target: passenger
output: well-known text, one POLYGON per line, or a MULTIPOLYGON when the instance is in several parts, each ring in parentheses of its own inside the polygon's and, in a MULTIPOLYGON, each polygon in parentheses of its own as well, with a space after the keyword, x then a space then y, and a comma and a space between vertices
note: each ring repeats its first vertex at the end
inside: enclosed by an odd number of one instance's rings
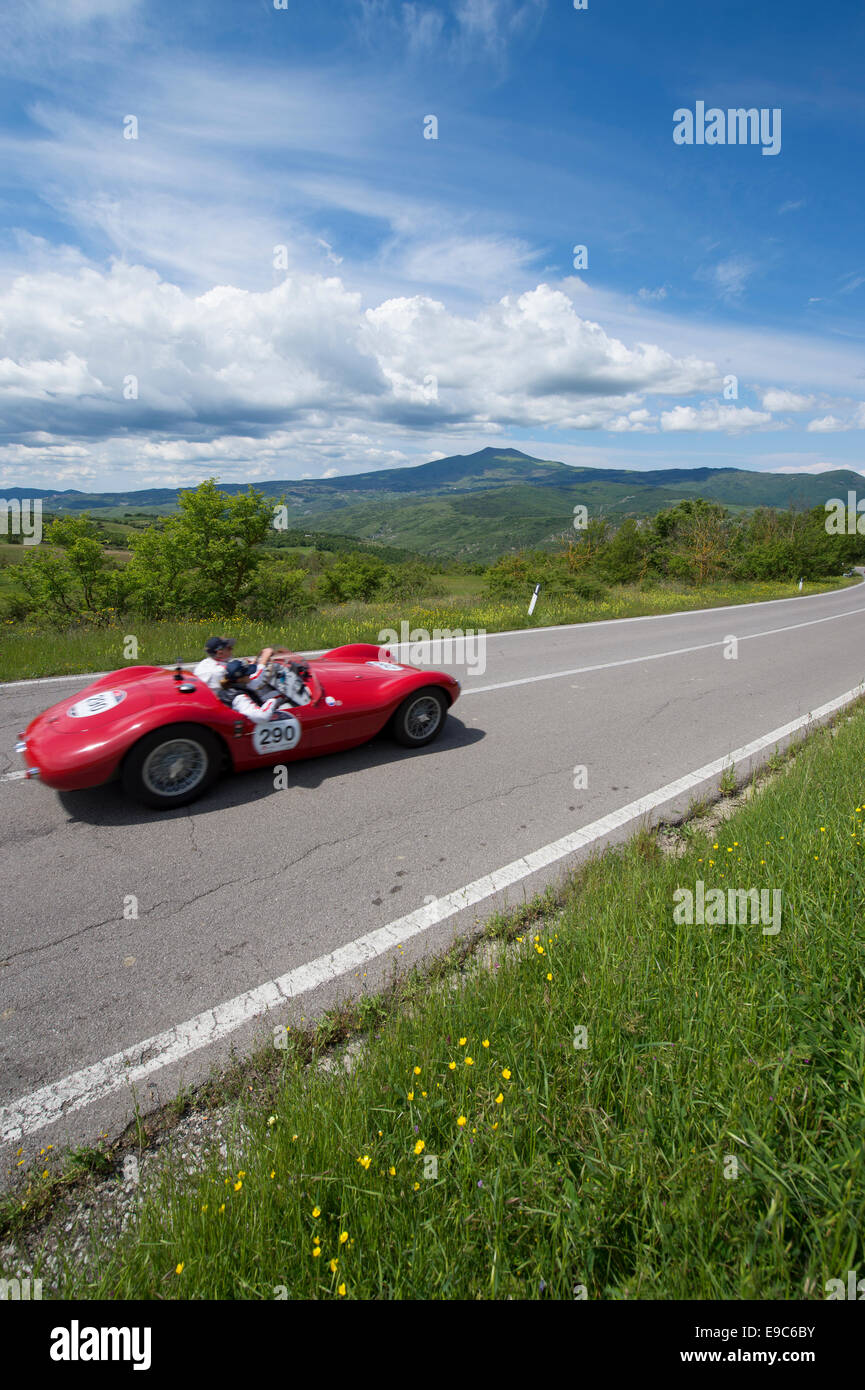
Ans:
POLYGON ((193 674, 204 682, 212 689, 217 691, 225 674, 226 664, 232 659, 235 639, 227 637, 217 636, 209 638, 205 644, 206 656, 193 668, 193 674))
POLYGON ((312 697, 306 683, 310 677, 310 667, 300 659, 292 660, 274 658, 262 665, 258 665, 249 683, 249 689, 264 698, 273 695, 279 696, 285 706, 303 705, 309 703, 312 697))
POLYGON ((264 700, 255 690, 250 688, 250 682, 256 675, 259 669, 255 663, 247 663, 236 659, 227 662, 224 675, 216 692, 222 701, 236 711, 256 723, 262 723, 288 716, 279 706, 283 697, 276 695, 264 700))

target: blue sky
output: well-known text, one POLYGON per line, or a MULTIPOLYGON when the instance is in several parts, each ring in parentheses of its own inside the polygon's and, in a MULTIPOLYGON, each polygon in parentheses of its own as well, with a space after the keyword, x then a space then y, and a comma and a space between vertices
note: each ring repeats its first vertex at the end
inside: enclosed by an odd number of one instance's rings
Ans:
POLYGON ((807 471, 862 466, 865 411, 862 68, 865 13, 852 0, 695 6, 692 0, 592 0, 578 12, 570 0, 340 0, 275 9, 272 0, 31 0, 5 21, 0 130, 0 484, 102 488, 186 484, 215 473, 225 481, 344 475, 503 443, 571 463, 621 467, 731 466, 807 471), (673 111, 705 107, 781 109, 781 152, 769 156, 753 145, 675 145, 673 111), (574 245, 587 246, 588 266, 573 268, 574 245), (426 116, 437 117, 438 139, 424 139, 426 116))

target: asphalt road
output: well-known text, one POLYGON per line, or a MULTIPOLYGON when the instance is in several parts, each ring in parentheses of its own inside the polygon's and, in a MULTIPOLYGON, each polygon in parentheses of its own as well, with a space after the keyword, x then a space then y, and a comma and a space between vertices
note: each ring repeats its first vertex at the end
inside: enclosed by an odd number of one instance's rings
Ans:
MULTIPOLYGON (((270 769, 226 779, 202 801, 171 813, 150 812, 126 801, 117 786, 65 795, 6 775, 21 766, 13 750, 17 734, 39 710, 86 684, 81 678, 0 690, 0 1135, 4 1171, 13 1149, 87 1140, 122 1127, 134 1113, 128 1066, 143 1063, 134 1092, 143 1110, 170 1099, 181 1083, 198 1080, 233 1047, 241 1049, 278 1022, 312 1017, 349 991, 375 988, 394 966, 435 950, 506 902, 522 901, 577 860, 578 853, 522 859, 831 701, 865 680, 865 588, 858 585, 835 594, 666 617, 489 636, 483 674, 450 667, 464 685, 443 737, 424 751, 408 752, 384 737, 351 752, 292 765, 287 789, 276 790, 270 769), (510 887, 473 889, 474 903, 459 911, 457 891, 516 861, 510 887), (329 960, 328 955, 393 923, 396 927, 329 960), (724 657, 729 636, 738 638, 738 656, 724 657), (577 766, 585 767, 586 788, 574 790, 577 766), (289 974, 289 986, 258 989, 289 974), (134 896, 139 917, 124 917, 134 896), (417 923, 426 903, 431 925, 417 923)), ((648 820, 685 810, 692 796, 680 791, 660 799, 648 820)), ((621 826, 603 822, 594 846, 634 831, 630 812, 621 826)))

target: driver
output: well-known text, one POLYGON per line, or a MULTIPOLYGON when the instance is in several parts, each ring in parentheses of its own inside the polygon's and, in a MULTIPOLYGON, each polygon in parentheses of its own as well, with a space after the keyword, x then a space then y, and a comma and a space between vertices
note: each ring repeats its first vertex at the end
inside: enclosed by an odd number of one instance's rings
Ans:
POLYGON ((205 644, 206 655, 193 669, 193 674, 216 691, 225 673, 226 664, 232 659, 235 639, 227 637, 218 636, 209 638, 205 644))
POLYGON ((265 699, 249 685, 252 679, 258 675, 260 668, 256 663, 248 663, 235 659, 226 663, 224 676, 215 692, 223 702, 255 723, 262 723, 289 716, 279 708, 281 697, 277 695, 265 699))

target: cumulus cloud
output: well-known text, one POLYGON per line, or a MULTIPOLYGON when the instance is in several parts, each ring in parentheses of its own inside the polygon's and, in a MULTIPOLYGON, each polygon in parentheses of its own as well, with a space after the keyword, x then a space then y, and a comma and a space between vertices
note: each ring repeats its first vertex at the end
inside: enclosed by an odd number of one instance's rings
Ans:
POLYGON ((852 428, 851 424, 831 414, 829 414, 823 417, 814 419, 808 422, 807 429, 810 432, 823 432, 827 433, 843 431, 852 428))
POLYGON ((813 406, 814 400, 813 396, 799 394, 786 390, 773 388, 765 391, 762 396, 762 404, 764 409, 774 413, 782 411, 797 412, 807 410, 813 406))
POLYGON ((748 407, 738 407, 713 403, 703 403, 699 407, 687 406, 676 406, 670 411, 662 412, 660 420, 662 430, 674 432, 679 431, 722 432, 733 434, 771 424, 772 417, 769 413, 756 411, 748 407))
POLYGON ((615 417, 607 423, 606 428, 610 431, 618 433, 623 432, 648 432, 657 427, 652 423, 650 412, 646 409, 637 409, 629 412, 625 415, 615 417))
POLYGON ((107 273, 89 266, 21 275, 0 298, 6 355, 0 361, 0 405, 9 441, 33 452, 88 441, 97 457, 108 440, 125 441, 118 460, 127 460, 134 440, 136 466, 158 474, 161 468, 221 466, 279 469, 299 444, 325 460, 328 439, 335 450, 330 467, 347 461, 373 466, 389 431, 499 432, 514 426, 631 430, 648 428, 644 396, 688 395, 717 385, 716 366, 693 356, 677 357, 653 343, 628 345, 577 313, 568 295, 546 285, 487 304, 474 313, 456 313, 429 296, 394 298, 370 308, 336 276, 290 275, 270 290, 255 292, 221 284, 198 296, 164 280, 153 270, 118 262, 107 273))

